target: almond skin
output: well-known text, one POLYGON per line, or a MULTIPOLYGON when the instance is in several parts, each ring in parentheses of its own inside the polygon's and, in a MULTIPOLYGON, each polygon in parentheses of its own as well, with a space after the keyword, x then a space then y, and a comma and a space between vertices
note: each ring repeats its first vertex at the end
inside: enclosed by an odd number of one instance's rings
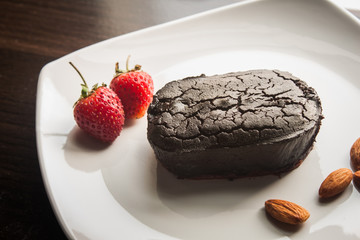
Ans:
POLYGON ((359 188, 360 186, 360 170, 359 170, 355 172, 353 176, 353 182, 355 186, 359 188))
POLYGON ((265 202, 265 209, 267 213, 277 220, 285 223, 294 225, 299 224, 304 222, 310 217, 310 213, 304 208, 294 203, 288 201, 277 199, 270 199, 265 202))
POLYGON ((355 171, 356 171, 360 170, 360 138, 358 138, 353 144, 350 150, 350 154, 351 164, 354 170, 355 171))
POLYGON ((336 170, 329 174, 325 180, 322 183, 319 189, 319 197, 322 198, 327 198, 332 197, 339 194, 345 190, 351 182, 353 178, 353 174, 351 170, 346 168, 341 168, 337 170, 336 170))

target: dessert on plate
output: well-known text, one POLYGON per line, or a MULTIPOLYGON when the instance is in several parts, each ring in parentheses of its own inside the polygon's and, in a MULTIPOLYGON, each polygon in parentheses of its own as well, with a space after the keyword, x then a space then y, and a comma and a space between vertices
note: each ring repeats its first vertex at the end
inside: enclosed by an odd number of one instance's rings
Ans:
POLYGON ((148 129, 147 136, 158 160, 163 166, 179 178, 201 179, 224 178, 230 179, 242 177, 278 174, 289 171, 299 166, 311 150, 321 124, 322 116, 322 109, 320 100, 315 90, 298 78, 287 72, 275 70, 252 70, 241 72, 235 72, 219 75, 190 77, 180 80, 169 82, 155 94, 148 110, 148 129))

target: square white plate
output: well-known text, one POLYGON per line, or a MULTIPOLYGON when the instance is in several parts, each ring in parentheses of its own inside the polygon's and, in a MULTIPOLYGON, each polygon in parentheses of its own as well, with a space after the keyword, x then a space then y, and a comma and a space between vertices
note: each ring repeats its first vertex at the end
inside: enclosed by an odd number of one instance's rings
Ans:
POLYGON ((341 167, 350 168, 349 151, 352 144, 360 135, 360 24, 355 18, 329 1, 321 0, 267 0, 235 4, 158 26, 128 34, 82 49, 46 65, 41 71, 38 87, 36 122, 37 143, 41 168, 48 195, 59 221, 69 238, 76 239, 194 239, 356 239, 360 238, 359 218, 360 206, 360 192, 352 185, 338 197, 328 202, 319 202, 317 193, 320 184, 329 173, 341 167), (299 168, 280 178, 274 176, 230 181, 225 180, 201 181, 178 180, 157 165, 154 155, 146 139, 146 117, 126 126, 121 135, 112 145, 107 146, 89 138, 77 127, 73 118, 72 107, 80 93, 80 78, 67 62, 72 61, 81 71, 90 85, 99 82, 110 83, 113 76, 115 62, 119 61, 123 67, 128 54, 132 55, 131 64, 139 63, 153 77, 156 91, 169 81, 203 73, 209 75, 235 71, 263 68, 288 71, 301 78, 316 89, 322 101, 324 118, 314 149, 299 168), (312 217, 304 224, 297 227, 290 227, 273 221, 264 213, 264 202, 271 198, 279 198, 295 202, 308 209, 312 217))

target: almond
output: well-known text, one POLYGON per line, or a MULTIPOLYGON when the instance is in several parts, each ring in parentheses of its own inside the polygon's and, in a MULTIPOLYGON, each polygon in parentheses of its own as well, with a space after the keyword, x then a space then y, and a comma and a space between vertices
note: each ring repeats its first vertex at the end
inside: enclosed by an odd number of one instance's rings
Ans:
POLYGON ((353 182, 355 186, 359 188, 360 186, 360 170, 359 170, 355 172, 353 176, 353 182))
POLYGON ((299 224, 304 222, 310 217, 310 213, 304 208, 294 203, 288 201, 277 199, 270 199, 265 202, 265 209, 268 214, 279 221, 286 223, 296 225, 294 224, 299 224))
POLYGON ((351 170, 346 168, 341 168, 337 170, 336 170, 329 174, 326 178, 322 183, 319 189, 319 194, 320 198, 327 198, 332 197, 339 194, 344 191, 351 182, 353 177, 353 174, 351 170))
POLYGON ((358 138, 353 144, 350 150, 350 157, 352 166, 354 170, 355 171, 356 171, 360 170, 360 138, 358 138))

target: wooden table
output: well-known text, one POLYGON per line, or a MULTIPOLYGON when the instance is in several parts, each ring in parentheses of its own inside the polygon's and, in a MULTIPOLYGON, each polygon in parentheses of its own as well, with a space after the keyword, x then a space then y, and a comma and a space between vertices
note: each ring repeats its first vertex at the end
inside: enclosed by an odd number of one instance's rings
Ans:
MULTIPOLYGON (((67 239, 55 217, 45 191, 38 162, 35 133, 35 107, 38 76, 42 66, 49 62, 78 49, 109 38, 200 12, 206 10, 236 2, 237 0, 207 1, 189 0, 185 1, 175 0, 105 0, 101 1, 69 0, 56 1, 36 0, 0 0, 0 78, 2 87, 0 93, 0 151, 1 155, 0 164, 0 239, 67 239)), ((360 11, 352 11, 356 16, 360 18, 360 11)))

